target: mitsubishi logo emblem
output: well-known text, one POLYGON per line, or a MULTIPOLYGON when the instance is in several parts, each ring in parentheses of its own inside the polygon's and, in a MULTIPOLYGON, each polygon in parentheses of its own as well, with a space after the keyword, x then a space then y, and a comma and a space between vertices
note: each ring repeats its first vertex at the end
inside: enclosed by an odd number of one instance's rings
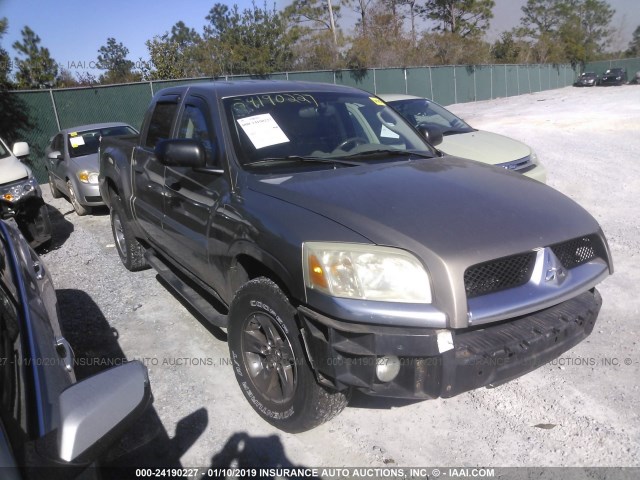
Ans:
POLYGON ((558 259, 554 254, 550 248, 546 248, 544 257, 545 263, 545 282, 552 282, 558 284, 558 285, 562 283, 566 277, 567 272, 558 259))
POLYGON ((558 267, 551 267, 546 271, 545 280, 545 281, 549 282, 554 280, 557 278, 559 279, 565 277, 566 273, 564 269, 562 267, 556 268, 558 267))

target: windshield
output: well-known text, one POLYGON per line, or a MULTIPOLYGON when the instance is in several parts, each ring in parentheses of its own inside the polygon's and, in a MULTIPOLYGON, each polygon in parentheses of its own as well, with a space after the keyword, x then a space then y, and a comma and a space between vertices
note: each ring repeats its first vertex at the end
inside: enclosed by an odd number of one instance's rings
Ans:
POLYGON ((100 141, 102 137, 128 135, 137 134, 136 130, 129 126, 125 125, 107 127, 79 132, 72 132, 68 134, 68 148, 70 157, 78 157, 97 153, 100 145, 100 141))
POLYGON ((442 131, 444 136, 454 134, 471 132, 475 130, 465 122, 435 102, 425 99, 407 99, 405 100, 391 101, 387 103, 394 108, 415 126, 422 124, 438 127, 442 131))
POLYGON ((321 92, 305 92, 288 92, 230 97, 223 100, 228 123, 239 160, 242 165, 262 166, 272 164, 277 165, 279 160, 298 161, 297 165, 311 165, 299 160, 312 159, 329 160, 328 162, 316 161, 315 165, 330 164, 332 159, 337 160, 357 155, 359 162, 365 160, 367 152, 377 152, 376 159, 387 161, 401 156, 385 157, 379 153, 384 151, 399 152, 418 151, 434 156, 438 155, 416 131, 395 112, 376 97, 370 96, 365 93, 321 92))

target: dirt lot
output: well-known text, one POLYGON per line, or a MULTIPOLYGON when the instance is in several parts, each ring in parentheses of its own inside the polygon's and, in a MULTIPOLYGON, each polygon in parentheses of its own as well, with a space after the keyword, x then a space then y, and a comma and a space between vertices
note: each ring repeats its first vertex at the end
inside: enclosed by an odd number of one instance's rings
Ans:
POLYGON ((556 361, 522 378, 492 390, 479 390, 447 400, 400 402, 355 395, 348 408, 334 420, 310 432, 296 435, 282 433, 260 419, 243 397, 230 368, 224 333, 203 325, 163 287, 152 270, 132 274, 123 268, 114 247, 107 210, 78 218, 64 199, 52 200, 45 185, 46 199, 55 209, 56 237, 53 250, 43 255, 58 290, 65 333, 78 352, 80 377, 104 368, 105 360, 141 359, 148 365, 155 399, 154 409, 119 452, 155 437, 145 455, 116 458, 115 462, 195 466, 375 466, 640 466, 640 357, 639 352, 640 310, 640 198, 640 86, 632 86, 580 89, 571 87, 525 96, 449 107, 475 127, 509 135, 532 145, 548 170, 549 184, 579 202, 599 220, 611 244, 616 272, 600 286, 604 305, 592 336, 556 361))

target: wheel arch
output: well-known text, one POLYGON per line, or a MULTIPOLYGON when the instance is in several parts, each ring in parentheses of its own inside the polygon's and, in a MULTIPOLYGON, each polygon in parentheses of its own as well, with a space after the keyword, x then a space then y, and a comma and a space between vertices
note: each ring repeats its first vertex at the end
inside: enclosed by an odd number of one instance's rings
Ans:
POLYGON ((290 286, 290 277, 285 271, 282 265, 270 256, 266 254, 256 255, 253 253, 244 252, 236 254, 231 270, 230 286, 233 295, 245 282, 260 277, 265 277, 273 281, 283 292, 289 299, 295 302, 295 297, 292 293, 290 286))

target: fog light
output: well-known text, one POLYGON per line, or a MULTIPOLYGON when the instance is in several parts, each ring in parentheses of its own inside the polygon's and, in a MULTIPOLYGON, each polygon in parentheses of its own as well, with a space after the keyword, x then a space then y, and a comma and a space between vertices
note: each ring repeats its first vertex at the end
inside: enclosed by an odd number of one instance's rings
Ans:
POLYGON ((376 375, 379 380, 386 383, 394 380, 398 374, 400 370, 400 359, 395 356, 391 355, 387 356, 378 357, 377 362, 376 371, 376 375))

